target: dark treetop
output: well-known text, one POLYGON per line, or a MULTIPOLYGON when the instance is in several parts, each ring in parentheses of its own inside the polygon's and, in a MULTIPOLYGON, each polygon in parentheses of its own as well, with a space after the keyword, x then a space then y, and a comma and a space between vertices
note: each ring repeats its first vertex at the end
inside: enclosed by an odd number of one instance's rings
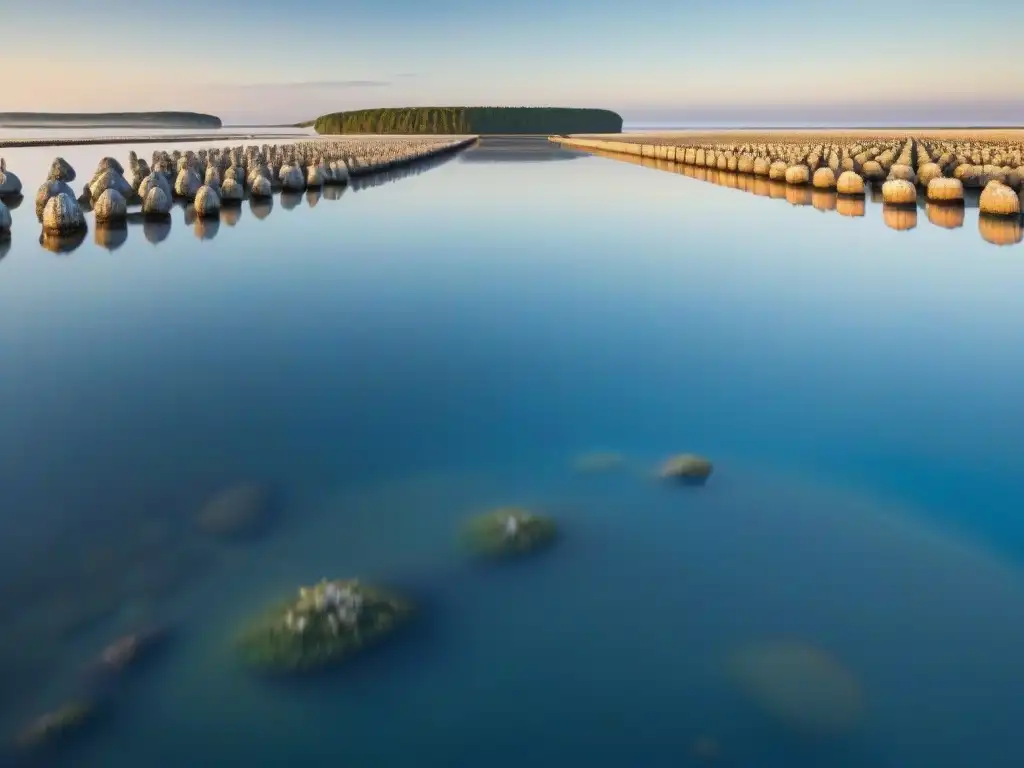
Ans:
POLYGON ((621 116, 609 110, 553 107, 406 107, 372 109, 333 113, 321 116, 312 123, 319 134, 363 133, 384 133, 494 134, 620 133, 623 122, 621 116))

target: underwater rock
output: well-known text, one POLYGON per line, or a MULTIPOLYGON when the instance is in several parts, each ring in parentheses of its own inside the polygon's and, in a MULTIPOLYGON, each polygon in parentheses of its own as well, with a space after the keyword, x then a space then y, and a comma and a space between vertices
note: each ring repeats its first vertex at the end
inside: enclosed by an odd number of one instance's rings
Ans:
POLYGON ((557 532, 556 524, 549 518, 531 514, 525 510, 511 507, 497 509, 471 519, 464 525, 463 538, 466 545, 476 554, 489 557, 501 557, 525 554, 539 549, 553 542, 557 532))
POLYGON ((76 173, 73 167, 62 157, 56 157, 53 161, 50 167, 47 178, 49 180, 57 180, 69 183, 75 181, 76 177, 76 173))
POLYGON ((60 193, 47 201, 43 211, 43 227, 45 232, 65 234, 84 230, 86 225, 84 215, 78 204, 72 196, 65 193, 60 193))
POLYGON ((20 180, 14 173, 7 170, 6 161, 0 157, 0 196, 12 196, 21 194, 22 190, 22 184, 20 180))
POLYGON ((162 648, 166 643, 170 635, 169 628, 162 626, 156 626, 124 635, 105 647, 99 655, 86 669, 87 678, 94 683, 104 683, 118 677, 128 668, 136 665, 162 648))
POLYGON ((55 745, 77 732, 94 719, 95 709, 93 705, 84 701, 73 701, 65 704, 58 708, 35 719, 17 735, 15 742, 18 747, 24 749, 36 749, 55 745))
POLYGON ((364 585, 357 580, 324 580, 311 587, 299 587, 297 598, 274 607, 245 630, 238 642, 238 650, 245 663, 262 670, 273 672, 300 672, 318 669, 338 663, 358 651, 387 637, 403 625, 413 612, 413 606, 403 598, 372 586, 364 585))
POLYGON ((729 673, 747 697, 762 710, 779 721, 807 735, 832 736, 846 733, 856 726, 863 717, 865 706, 863 689, 858 679, 838 661, 827 653, 810 645, 784 642, 775 644, 751 647, 734 652, 728 662, 729 673))
POLYGON ((701 736, 695 740, 691 746, 691 755, 696 759, 703 762, 713 762, 718 760, 721 756, 721 751, 720 746, 716 740, 707 736, 701 736))
POLYGON ((660 475, 663 479, 680 481, 693 484, 703 484, 712 473, 713 466, 710 460, 695 454, 680 454, 667 459, 661 466, 660 475))
POLYGON ((263 532, 268 525, 271 511, 271 494, 268 488, 261 485, 246 483, 225 489, 213 496, 198 512, 198 521, 200 528, 210 535, 226 539, 242 539, 256 536, 263 532))
POLYGON ((574 471, 581 473, 599 473, 622 469, 626 463, 626 457, 619 453, 606 451, 598 451, 579 455, 573 458, 572 465, 574 471))

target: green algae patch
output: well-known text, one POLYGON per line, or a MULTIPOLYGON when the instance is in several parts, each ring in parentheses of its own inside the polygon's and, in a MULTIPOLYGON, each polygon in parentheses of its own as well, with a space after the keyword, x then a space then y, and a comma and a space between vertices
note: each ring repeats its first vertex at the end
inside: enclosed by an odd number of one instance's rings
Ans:
POLYGON ((471 519, 464 524, 462 539, 466 547, 476 555, 495 558, 522 555, 544 548, 554 541, 558 530, 554 521, 546 517, 532 514, 520 508, 509 507, 497 509, 471 519))
POLYGON ((380 588, 363 584, 357 580, 324 580, 313 586, 299 588, 297 597, 273 607, 244 630, 238 640, 238 651, 246 665, 268 672, 296 673, 324 668, 342 661, 358 651, 380 642, 404 625, 413 613, 413 605, 403 598, 380 588))

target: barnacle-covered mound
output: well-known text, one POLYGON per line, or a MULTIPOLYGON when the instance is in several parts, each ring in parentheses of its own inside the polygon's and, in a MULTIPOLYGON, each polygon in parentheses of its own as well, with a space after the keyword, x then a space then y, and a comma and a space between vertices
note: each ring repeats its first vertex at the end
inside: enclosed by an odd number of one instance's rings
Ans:
POLYGON ((5 159, 0 158, 0 196, 15 196, 21 194, 22 190, 22 184, 19 178, 12 172, 7 170, 5 159))
POLYGON ((299 587, 297 598, 274 607, 248 627, 239 639, 238 648, 242 659, 251 666, 269 672, 300 672, 318 669, 340 662, 352 654, 385 638, 401 627, 412 615, 413 605, 401 597, 380 588, 363 584, 357 580, 324 580, 312 587, 299 587))
POLYGON ((489 557, 501 557, 525 554, 539 549, 550 544, 555 538, 557 531, 554 521, 546 517, 529 513, 527 510, 510 507, 497 509, 471 519, 464 526, 463 539, 467 547, 476 554, 489 557))

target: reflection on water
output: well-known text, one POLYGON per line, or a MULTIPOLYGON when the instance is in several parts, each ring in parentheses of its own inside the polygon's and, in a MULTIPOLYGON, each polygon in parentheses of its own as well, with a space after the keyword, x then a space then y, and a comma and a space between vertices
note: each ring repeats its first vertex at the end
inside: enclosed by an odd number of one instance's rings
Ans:
POLYGON ((265 220, 272 212, 274 207, 273 198, 250 198, 249 203, 250 210, 254 217, 259 220, 265 220))
POLYGON ((110 251, 114 251, 121 247, 127 241, 128 233, 127 223, 122 224, 110 224, 96 225, 94 232, 94 242, 98 245, 110 251))
POLYGON ((474 147, 459 155, 459 162, 468 163, 507 163, 546 162, 572 160, 584 157, 586 153, 569 149, 556 144, 545 147, 540 144, 536 137, 512 136, 485 136, 480 139, 474 147))
POLYGON ((785 198, 791 205, 798 206, 810 206, 813 200, 811 188, 807 186, 795 186, 785 185, 785 198))
POLYGON ((208 216, 201 218, 197 217, 194 222, 193 232, 197 238, 204 241, 213 239, 218 234, 220 226, 220 219, 208 216))
POLYGON ((883 219, 886 225, 892 229, 899 231, 904 231, 914 229, 917 225, 917 221, 918 215, 916 207, 887 204, 883 204, 883 219))
POLYGON ((928 202, 926 208, 928 221, 936 226, 948 229, 955 229, 963 226, 965 218, 965 206, 954 204, 953 205, 928 202))
POLYGON ((302 204, 304 194, 299 192, 289 191, 282 191, 279 197, 282 208, 287 211, 293 210, 302 204))
POLYGON ((427 158, 414 164, 397 167, 368 175, 355 177, 351 179, 348 186, 355 191, 359 191, 380 186, 421 174, 448 164, 467 152, 474 151, 476 144, 462 151, 452 154, 444 154, 427 158))
POLYGON ((979 220, 979 232, 984 240, 995 245, 1005 246, 1019 244, 1024 238, 1024 232, 1020 218, 999 217, 986 215, 980 215, 979 220))
MULTIPOLYGON (((866 198, 841 196, 830 190, 818 190, 806 185, 795 186, 762 177, 649 158, 643 158, 600 150, 591 150, 590 154, 628 163, 684 175, 701 181, 774 199, 785 200, 795 207, 810 206, 822 212, 835 211, 844 216, 863 217, 866 213, 866 201, 881 206, 883 223, 897 231, 909 231, 917 228, 918 214, 914 207, 885 205, 880 184, 867 185, 866 198)), ((926 212, 926 218, 932 224, 943 229, 955 229, 963 226, 967 209, 979 209, 980 189, 966 189, 963 203, 940 204, 930 203, 920 192, 915 207, 926 212)), ((978 229, 983 240, 996 245, 1014 245, 1024 241, 1024 223, 1020 217, 994 217, 978 215, 978 229)))
POLYGON ((171 232, 171 221, 170 217, 160 219, 147 218, 142 222, 143 233, 146 240, 155 245, 165 240, 171 232))
POLYGON ((828 190, 812 189, 812 204, 815 209, 822 211, 827 211, 836 210, 838 203, 838 196, 835 191, 828 190))
POLYGON ((220 213, 220 218, 221 222, 228 226, 232 227, 236 226, 240 219, 242 214, 242 207, 241 203, 234 203, 230 204, 223 204, 220 213))
MULTIPOLYGON (((67 254, 72 252, 85 242, 87 234, 87 230, 82 230, 78 232, 70 234, 59 234, 48 232, 42 232, 39 237, 39 242, 41 246, 52 253, 63 254, 67 254)), ((12 240, 15 235, 12 232, 12 240)))
POLYGON ((864 198, 860 197, 853 197, 843 196, 837 198, 835 205, 835 210, 841 215, 851 217, 864 217, 866 210, 866 206, 864 198))

